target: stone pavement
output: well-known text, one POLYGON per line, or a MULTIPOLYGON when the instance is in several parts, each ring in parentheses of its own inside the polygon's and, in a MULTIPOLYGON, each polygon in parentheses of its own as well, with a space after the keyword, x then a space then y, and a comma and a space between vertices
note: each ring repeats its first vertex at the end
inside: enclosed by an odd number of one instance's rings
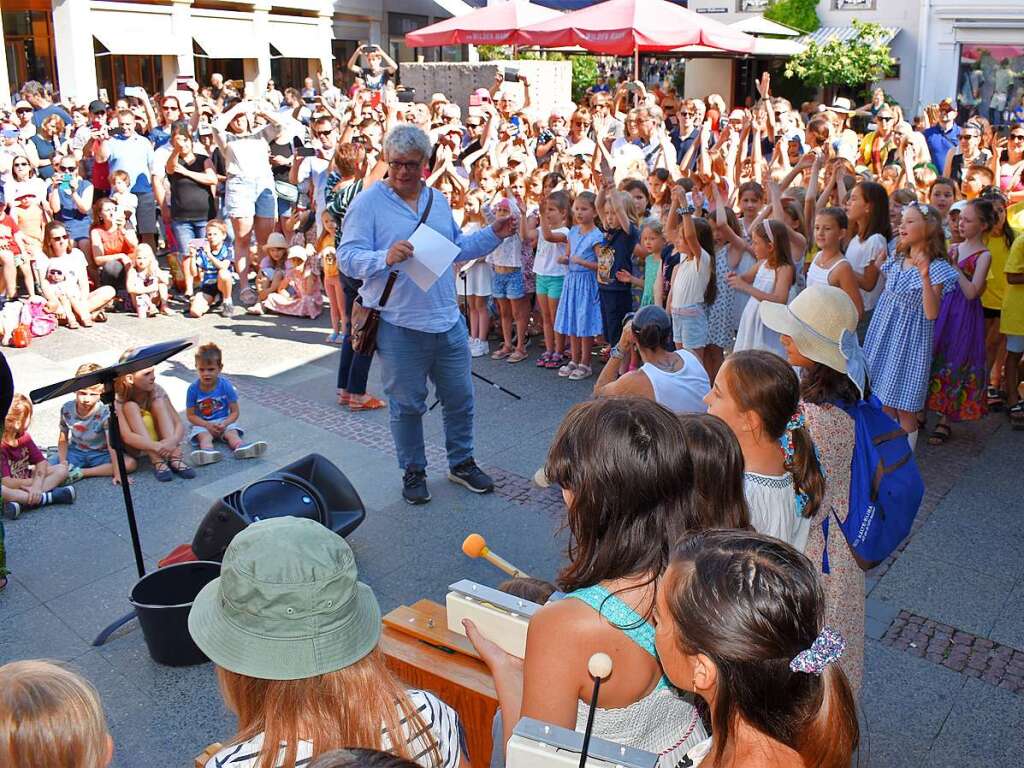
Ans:
MULTIPOLYGON (((367 506, 367 521, 349 537, 363 577, 375 590, 384 610, 425 597, 441 600, 449 583, 461 577, 496 584, 501 574, 460 554, 459 545, 469 531, 484 533, 493 549, 531 573, 552 576, 565 556, 560 495, 529 483, 566 408, 588 395, 592 382, 567 382, 526 362, 515 366, 483 359, 473 362, 477 371, 522 396, 519 402, 477 380, 477 458, 498 480, 497 493, 479 498, 445 481, 441 408, 431 411, 425 421, 433 503, 422 509, 404 504, 385 412, 350 414, 333 404, 336 349, 323 343, 326 322, 264 317, 140 320, 114 315, 104 329, 59 332, 24 349, 7 352, 21 392, 70 376, 81 362, 113 363, 125 347, 181 337, 216 341, 224 351, 226 372, 239 389, 243 419, 251 434, 270 441, 271 449, 261 460, 240 463, 230 458, 200 470, 197 480, 158 484, 146 468, 132 484, 147 567, 193 535, 197 523, 217 498, 308 452, 320 452, 347 473, 367 506)), ((1019 529, 1019 473, 1013 465, 1024 439, 996 415, 979 424, 959 428, 948 446, 918 448, 929 489, 918 525, 904 549, 869 575, 867 663, 862 701, 864 728, 860 765, 873 768, 1020 767, 1024 744, 1024 536, 1019 529)), ((100 649, 89 645, 98 631, 128 608, 127 594, 137 579, 119 490, 103 479, 79 483, 77 504, 30 512, 6 526, 11 584, 0 596, 0 661, 44 657, 68 662, 96 684, 104 699, 116 744, 116 767, 185 765, 210 742, 231 738, 235 722, 221 705, 211 664, 173 670, 151 661, 136 623, 129 624, 100 649)), ((159 368, 159 381, 179 405, 193 376, 192 354, 187 351, 159 368)), ((58 403, 39 405, 31 432, 40 446, 56 443, 58 403)), ((371 391, 380 392, 375 366, 371 374, 371 391)))

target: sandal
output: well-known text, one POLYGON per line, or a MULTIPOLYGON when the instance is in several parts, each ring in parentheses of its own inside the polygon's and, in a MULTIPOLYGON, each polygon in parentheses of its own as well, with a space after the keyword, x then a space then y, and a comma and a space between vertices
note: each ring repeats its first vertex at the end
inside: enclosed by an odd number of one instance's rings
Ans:
POLYGON ((565 362, 565 358, 559 353, 556 352, 551 354, 549 359, 544 366, 547 369, 559 369, 565 362))
POLYGON ((337 396, 337 403, 342 406, 348 406, 351 401, 351 394, 343 394, 339 393, 337 396))
POLYGON ((516 350, 508 356, 506 362, 512 364, 520 362, 528 358, 528 354, 524 351, 516 350))
POLYGON ((353 412, 360 412, 381 409, 386 407, 386 402, 371 396, 360 402, 356 402, 350 398, 349 403, 349 409, 353 412))
POLYGON ((990 385, 987 389, 987 402, 989 409, 994 412, 1001 411, 1005 405, 1007 394, 990 385))
POLYGON ((70 485, 78 482, 83 479, 84 475, 82 469, 74 465, 70 465, 68 471, 68 475, 63 485, 70 485))
POLYGON ((537 368, 543 368, 547 366, 552 357, 553 353, 543 352, 538 358, 535 364, 537 368))
POLYGON ((930 445, 943 445, 951 436, 951 429, 947 423, 938 423, 927 440, 930 445))
POLYGON ((104 310, 99 310, 93 314, 93 322, 103 323, 107 322, 107 316, 104 310))
POLYGON ((502 360, 508 357, 512 354, 512 350, 508 349, 504 345, 490 355, 492 360, 502 360))
POLYGON ((169 460, 168 463, 170 470, 174 473, 185 479, 193 479, 196 477, 196 473, 194 469, 180 459, 175 458, 169 460))
POLYGON ((1024 402, 1019 402, 1008 409, 1012 429, 1017 431, 1024 430, 1024 402))
POLYGON ((163 461, 158 461, 153 464, 153 471, 157 480, 161 482, 170 482, 173 478, 173 474, 169 467, 167 462, 163 461))

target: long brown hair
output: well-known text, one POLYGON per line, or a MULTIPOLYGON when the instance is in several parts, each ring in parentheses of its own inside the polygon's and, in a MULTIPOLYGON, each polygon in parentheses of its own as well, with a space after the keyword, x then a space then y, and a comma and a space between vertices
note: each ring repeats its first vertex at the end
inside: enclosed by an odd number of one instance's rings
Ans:
POLYGON ((559 574, 559 587, 566 592, 596 584, 600 581, 647 575, 653 580, 666 569, 671 546, 685 531, 745 523, 742 513, 718 508, 695 508, 692 498, 696 470, 688 436, 679 419, 665 407, 645 398, 623 397, 589 401, 575 405, 564 418, 552 443, 545 467, 547 477, 574 495, 565 520, 570 536, 567 556, 569 563, 559 574))
POLYGON ((386 732, 390 743, 387 750, 411 760, 415 755, 406 743, 406 734, 421 734, 430 741, 429 754, 432 766, 441 766, 440 750, 432 732, 415 710, 405 690, 386 666, 382 650, 377 649, 350 666, 315 677, 295 680, 266 680, 250 677, 216 667, 221 691, 228 708, 237 715, 239 726, 233 743, 241 743, 263 734, 263 746, 257 768, 295 768, 299 741, 311 741, 314 756, 343 747, 384 748, 383 739, 386 732))
POLYGON ((690 506, 698 516, 701 529, 722 528, 750 529, 749 510, 744 489, 744 459, 738 440, 727 424, 719 418, 708 414, 683 414, 678 417, 685 437, 687 449, 693 468, 694 480, 690 487, 690 506))
POLYGON ((33 405, 28 397, 20 393, 15 393, 3 424, 2 441, 5 445, 14 446, 27 429, 33 415, 33 405))
POLYGON ((768 266, 774 270, 787 265, 795 268, 791 253, 789 233, 789 227, 782 222, 772 219, 763 219, 761 225, 753 229, 753 234, 769 243, 772 255, 768 260, 768 266))
POLYGON ((855 702, 847 677, 836 662, 825 665, 821 675, 792 671, 789 661, 812 646, 825 621, 825 599, 816 570, 805 556, 775 537, 744 531, 714 530, 685 536, 673 550, 670 570, 661 583, 680 649, 688 655, 704 654, 713 661, 718 672, 712 725, 714 764, 719 765, 730 744, 730 733, 739 718, 770 738, 797 751, 806 766, 817 768, 848 768, 860 737, 855 702))
POLYGON ((108 764, 109 736, 105 717, 95 688, 80 676, 51 662, 38 660, 14 661, 0 668, 0 763, 7 768, 99 768, 108 764))
POLYGON ((61 254, 55 253, 52 248, 52 242, 51 238, 53 233, 58 230, 63 230, 67 233, 65 224, 61 221, 53 220, 45 225, 42 247, 46 256, 50 258, 55 258, 70 253, 73 246, 73 242, 69 236, 65 244, 65 253, 61 254))
MULTIPOLYGON (((753 411, 760 417, 765 434, 772 440, 780 440, 787 431, 787 425, 799 408, 801 394, 799 379, 791 366, 776 354, 762 350, 745 350, 731 354, 722 369, 728 381, 728 389, 743 412, 753 411)), ((795 490, 808 496, 802 515, 811 518, 816 513, 824 497, 825 482, 808 428, 803 426, 790 431, 794 454, 787 467, 793 474, 795 490)))

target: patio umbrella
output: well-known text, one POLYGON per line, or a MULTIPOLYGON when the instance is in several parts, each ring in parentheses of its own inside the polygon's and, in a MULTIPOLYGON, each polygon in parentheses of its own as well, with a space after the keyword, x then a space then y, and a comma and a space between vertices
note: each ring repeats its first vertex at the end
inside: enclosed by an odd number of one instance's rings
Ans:
POLYGON ((755 38, 732 29, 721 23, 666 0, 609 0, 601 3, 521 29, 516 39, 519 43, 544 47, 558 47, 578 45, 592 52, 622 56, 633 55, 636 75, 639 52, 667 52, 684 46, 701 45, 716 49, 747 53, 753 49, 755 38))
POLYGON ((462 16, 447 19, 405 35, 406 46, 413 48, 463 44, 486 45, 503 45, 516 43, 515 36, 519 29, 525 26, 550 20, 563 15, 558 11, 532 4, 526 0, 513 0, 476 9, 462 16))

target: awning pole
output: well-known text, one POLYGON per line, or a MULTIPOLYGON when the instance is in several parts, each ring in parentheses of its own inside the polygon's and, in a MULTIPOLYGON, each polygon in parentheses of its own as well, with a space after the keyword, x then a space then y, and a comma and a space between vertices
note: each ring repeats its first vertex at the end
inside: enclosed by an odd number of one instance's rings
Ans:
POLYGON ((635 81, 639 81, 639 51, 638 46, 635 45, 634 50, 634 63, 633 72, 635 81))

